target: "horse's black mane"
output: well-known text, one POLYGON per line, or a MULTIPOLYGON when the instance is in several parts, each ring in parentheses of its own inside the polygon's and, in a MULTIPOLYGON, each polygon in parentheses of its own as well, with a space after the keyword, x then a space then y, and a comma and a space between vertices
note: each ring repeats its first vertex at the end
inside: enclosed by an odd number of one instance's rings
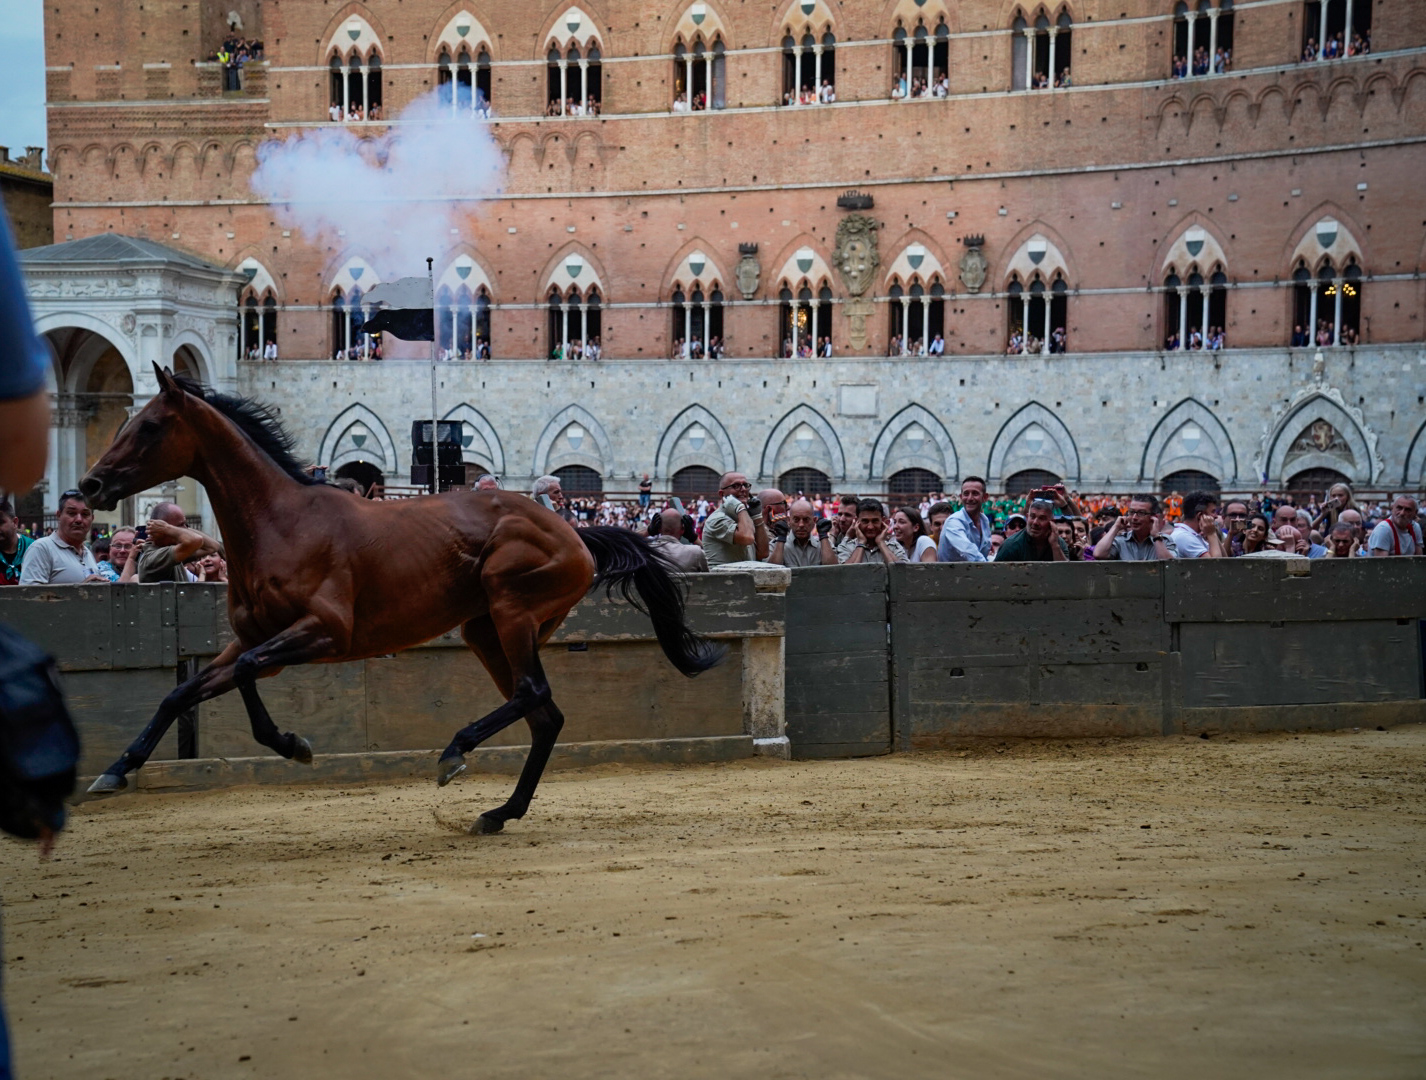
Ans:
POLYGON ((311 485, 325 482, 313 478, 294 454, 295 440, 282 426, 268 406, 251 398, 225 394, 182 375, 173 377, 183 391, 204 401, 215 408, 238 427, 289 476, 300 483, 311 485))

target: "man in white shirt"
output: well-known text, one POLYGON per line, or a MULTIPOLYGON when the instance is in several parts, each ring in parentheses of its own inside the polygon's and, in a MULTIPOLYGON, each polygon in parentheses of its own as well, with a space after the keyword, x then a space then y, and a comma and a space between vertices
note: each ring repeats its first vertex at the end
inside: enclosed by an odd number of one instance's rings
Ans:
POLYGON ((99 573, 97 564, 86 543, 93 520, 93 513, 78 491, 72 490, 61 494, 55 532, 28 545, 19 580, 19 585, 38 585, 92 583, 108 583, 108 579, 99 573))
POLYGON ((1394 500, 1390 517, 1377 525, 1371 533, 1368 546, 1371 556, 1424 555, 1422 529, 1417 521, 1418 507, 1416 499, 1402 494, 1394 500))
POLYGON ((988 562, 990 557, 991 520, 981 511, 986 495, 986 484, 983 478, 974 476, 963 479, 961 491, 962 508, 947 518, 941 530, 937 553, 937 562, 988 562))
POLYGON ((1182 504, 1183 519, 1175 525, 1170 537, 1170 543, 1176 559, 1209 558, 1225 557, 1216 521, 1217 499, 1212 494, 1200 491, 1190 493, 1184 497, 1182 504))

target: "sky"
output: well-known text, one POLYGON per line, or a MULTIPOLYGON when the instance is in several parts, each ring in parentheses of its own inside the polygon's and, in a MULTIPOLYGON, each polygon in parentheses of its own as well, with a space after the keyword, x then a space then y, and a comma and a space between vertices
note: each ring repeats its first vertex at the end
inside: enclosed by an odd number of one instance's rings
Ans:
POLYGON ((11 147, 12 156, 23 153, 26 145, 46 146, 45 87, 42 14, 43 0, 0 0, 3 15, 0 19, 0 69, 5 75, 0 81, 0 144, 11 147))

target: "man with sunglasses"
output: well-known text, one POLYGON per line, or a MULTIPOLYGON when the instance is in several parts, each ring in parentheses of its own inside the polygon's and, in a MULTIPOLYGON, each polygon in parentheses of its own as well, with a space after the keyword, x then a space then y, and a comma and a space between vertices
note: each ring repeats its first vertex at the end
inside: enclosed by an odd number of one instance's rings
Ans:
POLYGON ((767 557, 768 539, 759 500, 751 496, 751 484, 743 473, 729 472, 722 476, 717 497, 717 507, 703 525, 702 544, 709 567, 767 557))
POLYGON ((93 513, 77 489, 61 493, 58 509, 56 527, 53 533, 33 542, 26 551, 20 575, 19 585, 43 585, 89 583, 108 584, 108 579, 99 573, 97 564, 86 543, 93 523, 93 513))
POLYGON ((1158 515, 1159 507, 1157 497, 1150 495, 1136 495, 1131 497, 1127 513, 1114 517, 1108 530, 1095 545, 1093 552, 1094 561, 1167 561, 1173 558, 1165 538, 1164 524, 1158 515))

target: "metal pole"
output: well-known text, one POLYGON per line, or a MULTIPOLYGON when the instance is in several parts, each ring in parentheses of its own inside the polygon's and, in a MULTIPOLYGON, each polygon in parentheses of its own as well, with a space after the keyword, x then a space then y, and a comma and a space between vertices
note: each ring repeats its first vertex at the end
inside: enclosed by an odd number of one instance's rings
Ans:
MULTIPOLYGON (((431 445, 432 450, 430 488, 432 495, 438 492, 438 452, 437 430, 438 422, 437 379, 437 336, 433 331, 431 347, 431 410, 432 422, 431 445)), ((433 258, 427 257, 428 277, 432 293, 432 318, 434 327, 436 318, 433 267, 433 258)))

